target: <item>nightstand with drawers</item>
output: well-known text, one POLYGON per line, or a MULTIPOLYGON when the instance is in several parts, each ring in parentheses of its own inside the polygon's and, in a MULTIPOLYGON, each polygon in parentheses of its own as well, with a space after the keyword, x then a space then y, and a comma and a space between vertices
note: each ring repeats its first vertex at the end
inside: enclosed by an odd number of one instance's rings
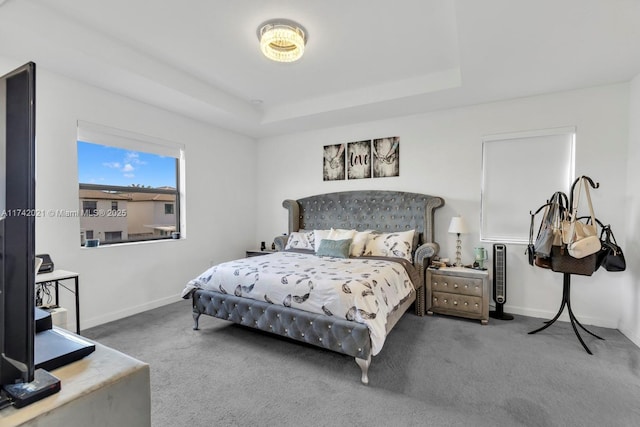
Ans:
POLYGON ((263 250, 257 249, 253 249, 255 250, 246 250, 246 257, 249 257, 266 255, 277 252, 274 250, 266 250, 268 249, 263 250))
POLYGON ((426 311, 429 316, 436 313, 480 320, 483 325, 488 324, 489 314, 489 300, 490 296, 489 281, 489 275, 487 271, 461 267, 449 267, 437 269, 428 267, 426 281, 426 311))

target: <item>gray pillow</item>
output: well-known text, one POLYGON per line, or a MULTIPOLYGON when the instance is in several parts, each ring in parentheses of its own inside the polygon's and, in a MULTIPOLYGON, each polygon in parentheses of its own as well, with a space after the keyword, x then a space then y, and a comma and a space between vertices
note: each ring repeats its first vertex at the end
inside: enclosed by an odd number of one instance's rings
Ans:
POLYGON ((349 256, 352 239, 335 240, 321 239, 318 249, 316 253, 319 256, 325 256, 341 258, 348 258, 349 256))

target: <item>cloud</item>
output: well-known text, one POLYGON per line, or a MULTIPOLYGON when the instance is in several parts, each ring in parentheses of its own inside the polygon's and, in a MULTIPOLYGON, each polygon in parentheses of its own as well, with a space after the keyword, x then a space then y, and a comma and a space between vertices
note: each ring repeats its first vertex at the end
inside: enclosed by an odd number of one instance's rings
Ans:
POLYGON ((122 175, 126 178, 134 178, 135 176, 135 174, 127 173, 126 173, 122 175))
POLYGON ((135 169, 131 164, 127 163, 127 165, 126 163, 122 169, 122 171, 126 173, 126 172, 130 172, 134 170, 135 169))
POLYGON ((122 165, 118 162, 105 162, 101 164, 106 167, 111 168, 119 169, 121 166, 122 165))
POLYGON ((140 160, 139 157, 139 153, 135 152, 127 152, 125 156, 125 160, 124 161, 129 164, 142 165, 146 164, 146 162, 140 160))

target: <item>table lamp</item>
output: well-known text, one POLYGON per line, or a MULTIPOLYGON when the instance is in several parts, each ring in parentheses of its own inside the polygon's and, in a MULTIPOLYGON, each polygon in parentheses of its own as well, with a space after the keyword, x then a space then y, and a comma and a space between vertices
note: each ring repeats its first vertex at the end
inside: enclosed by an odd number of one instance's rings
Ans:
POLYGON ((461 234, 467 233, 467 229, 466 225, 461 216, 452 217, 448 232, 452 233, 457 235, 456 250, 456 258, 455 267, 462 267, 461 256, 461 248, 462 250, 460 235, 461 234))

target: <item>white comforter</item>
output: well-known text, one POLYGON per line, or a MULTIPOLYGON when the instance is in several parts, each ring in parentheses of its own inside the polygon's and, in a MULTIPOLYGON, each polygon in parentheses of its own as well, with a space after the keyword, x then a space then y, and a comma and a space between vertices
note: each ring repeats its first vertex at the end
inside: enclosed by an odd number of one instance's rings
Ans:
POLYGON ((408 296, 413 288, 409 275, 402 265, 393 261, 362 258, 343 259, 290 252, 278 252, 273 254, 247 258, 224 263, 212 267, 188 283, 183 292, 184 298, 195 288, 212 290, 308 311, 346 319, 366 324, 370 331, 373 356, 379 353, 385 341, 387 315, 408 296))

